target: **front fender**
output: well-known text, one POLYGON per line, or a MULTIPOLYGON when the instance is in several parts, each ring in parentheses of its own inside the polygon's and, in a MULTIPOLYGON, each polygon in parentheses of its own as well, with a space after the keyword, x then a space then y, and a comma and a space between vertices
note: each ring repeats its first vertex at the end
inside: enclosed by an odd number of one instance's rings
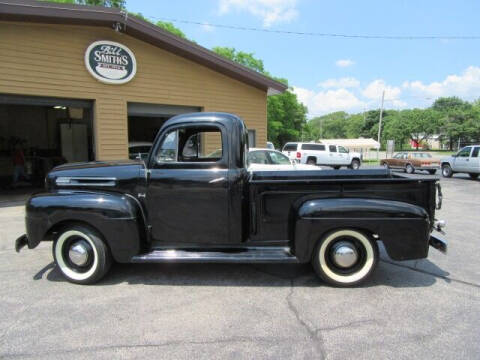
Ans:
POLYGON ((388 255, 395 260, 405 260, 423 258, 428 255, 428 245, 430 229, 430 221, 427 211, 421 207, 403 202, 387 200, 355 198, 332 198, 328 199, 313 199, 303 202, 297 209, 294 234, 295 238, 295 251, 297 258, 308 261, 317 242, 321 238, 327 233, 339 228, 352 228, 372 234, 377 234, 384 245, 388 255))
POLYGON ((139 253, 142 243, 145 238, 144 233, 145 229, 140 206, 134 198, 124 194, 77 191, 57 191, 53 192, 36 194, 30 197, 26 204, 26 224, 29 248, 35 248, 40 242, 46 238, 57 225, 67 222, 84 222, 96 228, 104 237, 116 261, 123 262, 129 261, 131 257, 139 253))

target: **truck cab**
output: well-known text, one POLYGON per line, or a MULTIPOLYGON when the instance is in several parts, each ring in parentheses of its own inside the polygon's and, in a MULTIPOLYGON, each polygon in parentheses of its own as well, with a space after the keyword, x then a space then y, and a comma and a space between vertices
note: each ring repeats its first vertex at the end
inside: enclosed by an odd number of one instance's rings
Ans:
POLYGON ((455 154, 451 156, 447 157, 441 159, 442 175, 445 177, 450 177, 457 173, 468 173, 472 179, 477 179, 480 174, 480 145, 473 145, 464 147, 455 154))
POLYGON ((52 241, 54 259, 63 275, 71 282, 90 285, 104 277, 113 262, 127 263, 154 262, 311 263, 320 278, 335 286, 352 286, 365 280, 374 271, 378 258, 378 242, 382 241, 389 256, 395 260, 409 260, 427 257, 430 245, 442 251, 446 250, 446 243, 431 231, 440 230, 440 223, 435 218, 435 209, 439 207, 441 198, 437 181, 431 178, 408 178, 393 174, 386 170, 311 170, 247 171, 248 131, 242 120, 235 115, 223 113, 194 113, 176 116, 165 123, 159 131, 147 159, 67 164, 53 169, 47 176, 45 190, 30 197, 26 205, 26 234, 19 237, 14 244, 18 252, 25 244, 32 250, 42 241, 52 241))

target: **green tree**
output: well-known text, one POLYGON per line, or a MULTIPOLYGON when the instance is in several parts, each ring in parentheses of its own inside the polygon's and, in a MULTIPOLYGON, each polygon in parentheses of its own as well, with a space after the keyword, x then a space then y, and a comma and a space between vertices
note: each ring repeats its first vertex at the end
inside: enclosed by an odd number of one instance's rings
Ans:
POLYGON ((432 109, 414 109, 402 111, 401 117, 406 126, 411 139, 416 143, 417 151, 420 143, 424 141, 440 130, 442 124, 441 115, 439 112, 432 109))
MULTIPOLYGON (((306 117, 307 109, 303 104, 299 102, 297 96, 289 89, 283 93, 267 97, 267 112, 268 140, 274 143, 275 147, 280 147, 289 141, 295 141, 301 139, 303 132, 306 135, 311 135, 306 128, 306 117)), ((212 50, 219 55, 245 66, 266 76, 272 77, 265 69, 262 59, 255 58, 254 54, 236 50, 230 47, 214 47, 212 50)), ((287 80, 282 78, 273 78, 276 80, 288 85, 287 80)))

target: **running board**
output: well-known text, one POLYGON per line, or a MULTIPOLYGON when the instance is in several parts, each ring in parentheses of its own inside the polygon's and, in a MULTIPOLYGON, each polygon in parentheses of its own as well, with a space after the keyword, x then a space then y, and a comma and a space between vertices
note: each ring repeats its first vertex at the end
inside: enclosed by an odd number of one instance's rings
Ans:
POLYGON ((155 250, 148 253, 132 257, 131 262, 136 263, 169 262, 195 262, 224 263, 298 263, 298 259, 290 253, 289 247, 251 247, 240 249, 221 249, 211 250, 189 249, 177 249, 155 250))

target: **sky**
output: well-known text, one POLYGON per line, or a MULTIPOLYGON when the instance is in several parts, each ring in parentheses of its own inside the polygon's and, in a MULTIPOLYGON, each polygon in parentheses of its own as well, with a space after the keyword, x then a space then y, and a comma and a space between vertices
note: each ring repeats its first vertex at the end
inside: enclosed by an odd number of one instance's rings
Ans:
POLYGON ((171 19, 203 23, 199 25, 171 21, 189 37, 203 47, 226 46, 250 53, 263 60, 265 69, 275 76, 286 78, 299 98, 309 109, 309 118, 335 111, 359 112, 380 107, 382 91, 385 91, 385 108, 398 109, 430 106, 435 99, 441 96, 457 96, 470 101, 480 98, 480 30, 478 24, 480 1, 422 0, 400 0, 388 1, 366 0, 217 0, 127 0, 127 10, 140 13, 154 21, 171 19), (465 40, 432 39, 412 40, 372 39, 327 37, 235 30, 205 25, 216 24, 271 30, 317 33, 333 33, 357 35, 414 36, 479 36, 479 39, 465 40))

